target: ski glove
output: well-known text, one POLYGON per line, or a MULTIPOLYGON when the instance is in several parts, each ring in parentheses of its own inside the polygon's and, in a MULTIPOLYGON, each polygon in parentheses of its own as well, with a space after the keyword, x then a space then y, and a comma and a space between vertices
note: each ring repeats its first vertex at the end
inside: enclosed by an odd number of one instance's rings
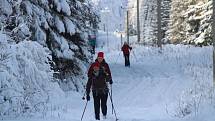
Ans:
POLYGON ((88 94, 86 97, 87 101, 90 101, 90 96, 88 94))

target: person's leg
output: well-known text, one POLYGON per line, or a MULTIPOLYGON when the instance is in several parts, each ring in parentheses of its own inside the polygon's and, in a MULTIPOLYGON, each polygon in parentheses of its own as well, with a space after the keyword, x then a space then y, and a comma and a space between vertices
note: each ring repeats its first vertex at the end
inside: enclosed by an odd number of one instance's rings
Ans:
POLYGON ((107 114, 107 101, 108 95, 109 94, 105 93, 101 95, 101 107, 103 116, 106 116, 107 114))
POLYGON ((128 63, 127 61, 129 68, 130 66, 130 58, 129 53, 127 59, 128 59, 128 63))
POLYGON ((95 46, 93 46, 93 54, 95 54, 95 46))
POLYGON ((127 66, 126 55, 124 53, 125 65, 126 66, 127 66))
POLYGON ((96 120, 100 120, 100 96, 96 94, 93 94, 94 102, 94 106, 95 116, 96 120))
POLYGON ((128 59, 128 54, 125 55, 126 66, 129 66, 129 62, 128 61, 129 57, 128 59))

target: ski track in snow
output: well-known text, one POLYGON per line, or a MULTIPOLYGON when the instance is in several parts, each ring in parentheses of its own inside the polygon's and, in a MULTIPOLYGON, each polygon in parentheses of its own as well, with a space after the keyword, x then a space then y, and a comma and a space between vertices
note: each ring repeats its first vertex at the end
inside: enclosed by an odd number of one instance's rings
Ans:
POLYGON ((118 109, 119 118, 120 116, 123 120, 132 121, 152 121, 156 119, 150 119, 154 115, 158 115, 156 116, 154 117, 160 117, 159 115, 165 115, 165 110, 159 111, 163 109, 156 110, 159 108, 165 108, 161 106, 159 106, 163 104, 156 104, 158 100, 162 100, 162 96, 163 95, 154 93, 156 94, 151 93, 152 88, 156 88, 156 87, 161 79, 170 82, 169 84, 171 85, 171 80, 176 79, 175 75, 171 76, 169 71, 171 71, 171 69, 166 69, 158 65, 159 63, 156 64, 138 63, 134 61, 131 61, 131 67, 129 68, 124 67, 123 62, 124 62, 122 57, 119 64, 116 64, 110 63, 111 69, 112 69, 113 77, 115 84, 116 84, 113 89, 116 108, 116 109, 118 109), (150 111, 150 110, 154 108, 152 107, 155 106, 154 110, 150 111), (124 119, 123 116, 128 116, 128 117, 124 119), (156 108, 156 105, 160 105, 158 106, 156 108), (162 114, 159 113, 164 113, 162 114), (133 119, 131 118, 134 117, 133 119))

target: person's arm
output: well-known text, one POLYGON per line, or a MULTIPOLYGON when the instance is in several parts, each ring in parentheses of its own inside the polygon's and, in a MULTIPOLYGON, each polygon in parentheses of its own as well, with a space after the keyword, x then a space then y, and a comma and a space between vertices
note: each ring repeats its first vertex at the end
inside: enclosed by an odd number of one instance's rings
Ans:
POLYGON ((113 83, 112 78, 111 72, 108 64, 106 62, 106 69, 108 82, 111 84, 113 83))
POLYGON ((129 49, 132 50, 132 47, 129 46, 129 49))
POLYGON ((123 45, 121 48, 121 51, 123 51, 124 47, 123 45))
POLYGON ((86 97, 87 101, 90 101, 90 94, 92 82, 92 78, 88 78, 88 81, 86 87, 86 97))
POLYGON ((92 83, 92 79, 90 78, 88 78, 88 81, 86 87, 86 95, 89 96, 92 83))
POLYGON ((93 73, 93 64, 91 64, 90 68, 88 70, 88 78, 91 78, 93 73))
POLYGON ((90 68, 88 70, 88 79, 86 87, 86 94, 89 95, 90 94, 90 90, 92 83, 93 69, 93 64, 91 64, 90 68))

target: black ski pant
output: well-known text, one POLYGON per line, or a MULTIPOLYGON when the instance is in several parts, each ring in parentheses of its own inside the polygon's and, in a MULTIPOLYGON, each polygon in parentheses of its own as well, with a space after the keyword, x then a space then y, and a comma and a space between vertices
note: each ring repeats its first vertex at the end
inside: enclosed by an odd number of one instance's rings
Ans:
POLYGON ((90 54, 95 54, 95 46, 91 46, 90 52, 92 53, 90 54))
POLYGON ((92 46, 92 53, 95 54, 95 46, 92 46))
POLYGON ((130 66, 130 63, 129 54, 124 54, 125 62, 125 66, 130 66))
POLYGON ((94 103, 95 117, 97 120, 100 120, 100 108, 101 106, 102 114, 106 116, 107 114, 107 105, 108 93, 93 93, 94 103))

